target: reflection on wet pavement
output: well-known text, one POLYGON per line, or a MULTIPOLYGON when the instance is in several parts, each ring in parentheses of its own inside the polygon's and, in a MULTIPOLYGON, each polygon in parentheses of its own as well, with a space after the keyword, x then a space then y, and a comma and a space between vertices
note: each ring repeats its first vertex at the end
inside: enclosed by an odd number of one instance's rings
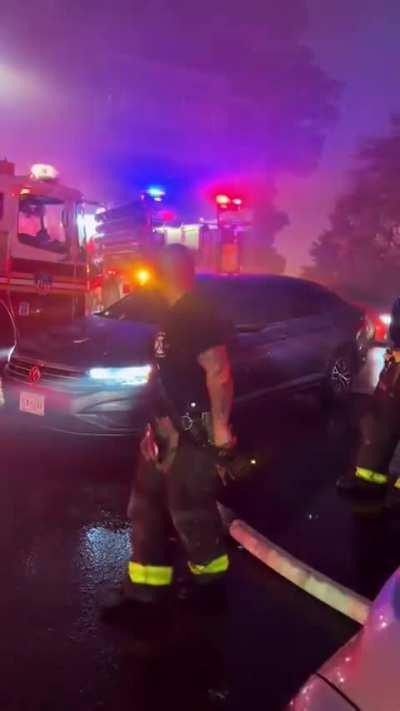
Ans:
MULTIPOLYGON (((239 486, 226 493, 225 501, 238 515, 292 554, 341 583, 372 599, 398 564, 397 537, 400 526, 400 518, 384 516, 382 500, 351 502, 339 496, 335 486, 336 479, 350 468, 356 455, 359 439, 358 426, 361 415, 368 404, 368 395, 372 393, 383 365, 384 349, 379 347, 370 350, 367 363, 356 383, 354 396, 347 407, 326 409, 319 406, 317 398, 300 397, 281 409, 277 418, 272 408, 268 417, 265 411, 256 418, 257 426, 246 431, 254 449, 261 448, 265 462, 268 451, 269 463, 251 486, 239 486)), ((391 464, 391 470, 400 471, 400 445, 391 464)))
MULTIPOLYGON (((125 511, 134 463, 131 444, 107 442, 102 446, 27 431, 0 419, 2 456, 0 467, 0 516, 3 552, 1 657, 0 708, 5 711, 79 711, 131 709, 145 711, 166 707, 204 711, 220 705, 230 710, 257 708, 261 697, 269 710, 281 709, 305 678, 354 633, 356 626, 289 585, 242 552, 232 549, 227 618, 200 619, 187 613, 171 620, 172 627, 167 639, 156 629, 151 643, 141 645, 131 634, 107 628, 99 622, 99 608, 104 591, 121 582, 129 548, 125 511)), ((297 473, 289 460, 279 468, 265 470, 266 478, 277 472, 284 490, 297 473)), ((276 427, 276 413, 263 412, 260 422, 271 435, 276 427)), ((266 509, 285 508, 284 494, 279 491, 277 501, 265 501, 266 509)), ((303 431, 309 437, 314 427, 310 425, 303 431)), ((266 436, 264 445, 269 451, 270 439, 266 436)), ((277 419, 284 428, 285 417, 277 419)))

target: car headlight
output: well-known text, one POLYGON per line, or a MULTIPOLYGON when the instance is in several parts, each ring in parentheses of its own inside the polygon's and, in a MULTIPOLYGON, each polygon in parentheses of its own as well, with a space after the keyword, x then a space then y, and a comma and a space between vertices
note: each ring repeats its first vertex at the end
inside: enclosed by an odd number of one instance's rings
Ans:
POLYGON ((152 368, 150 365, 145 365, 141 366, 133 366, 116 368, 112 367, 106 368, 101 367, 89 369, 89 376, 92 380, 101 381, 113 385, 119 385, 142 386, 148 383, 151 374, 152 368))

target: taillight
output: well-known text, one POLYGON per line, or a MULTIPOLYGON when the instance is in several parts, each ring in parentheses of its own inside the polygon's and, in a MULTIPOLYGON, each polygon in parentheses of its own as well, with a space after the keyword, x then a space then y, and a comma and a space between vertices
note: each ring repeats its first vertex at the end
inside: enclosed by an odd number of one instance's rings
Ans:
POLYGON ((374 329, 374 337, 377 342, 384 342, 388 339, 388 335, 389 327, 391 322, 391 318, 390 314, 375 314, 373 319, 374 329))

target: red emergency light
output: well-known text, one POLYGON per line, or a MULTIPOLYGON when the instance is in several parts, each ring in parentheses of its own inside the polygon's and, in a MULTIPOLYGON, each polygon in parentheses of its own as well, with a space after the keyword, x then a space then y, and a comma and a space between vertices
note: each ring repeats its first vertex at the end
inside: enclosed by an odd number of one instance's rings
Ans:
POLYGON ((172 221, 174 218, 174 214, 171 210, 165 209, 167 210, 163 210, 158 213, 159 218, 165 222, 172 221))
POLYGON ((233 198, 232 202, 235 206, 240 207, 242 206, 243 202, 242 198, 236 197, 237 198, 233 198))

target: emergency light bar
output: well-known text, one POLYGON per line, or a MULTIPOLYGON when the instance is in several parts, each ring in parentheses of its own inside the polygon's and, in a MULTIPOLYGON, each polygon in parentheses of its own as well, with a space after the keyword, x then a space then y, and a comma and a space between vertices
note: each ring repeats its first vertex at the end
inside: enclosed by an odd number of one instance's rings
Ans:
POLYGON ((149 186, 145 192, 149 196, 155 200, 162 200, 163 197, 165 197, 165 191, 162 187, 158 186, 149 186))
POLYGON ((32 165, 31 170, 31 177, 36 180, 56 180, 59 174, 57 170, 54 166, 47 164, 39 164, 41 163, 32 165))

